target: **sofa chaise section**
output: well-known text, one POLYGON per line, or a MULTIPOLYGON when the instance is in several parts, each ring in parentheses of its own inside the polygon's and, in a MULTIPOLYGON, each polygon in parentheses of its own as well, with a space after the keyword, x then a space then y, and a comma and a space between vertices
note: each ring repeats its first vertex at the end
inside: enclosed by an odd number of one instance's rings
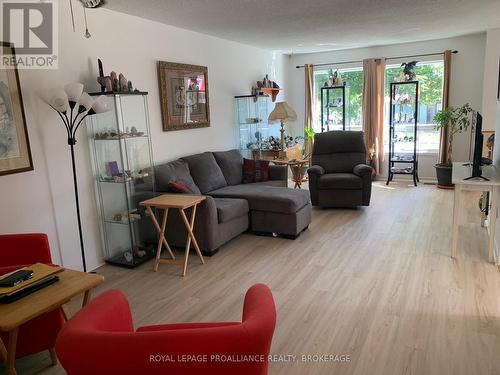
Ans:
POLYGON ((217 198, 246 199, 249 205, 251 222, 251 229, 256 232, 275 233, 291 238, 298 236, 303 230, 307 228, 311 220, 311 208, 308 191, 297 189, 282 188, 254 183, 222 187, 222 188, 208 192, 208 195, 217 198))

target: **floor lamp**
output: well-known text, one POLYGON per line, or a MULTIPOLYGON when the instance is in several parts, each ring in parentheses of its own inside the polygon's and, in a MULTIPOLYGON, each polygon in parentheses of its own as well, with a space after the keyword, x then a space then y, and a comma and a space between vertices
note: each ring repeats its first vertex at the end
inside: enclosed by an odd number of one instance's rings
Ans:
POLYGON ((281 135, 280 146, 279 159, 284 160, 286 157, 285 148, 285 141, 284 136, 285 130, 284 126, 286 121, 293 121, 297 120, 297 115, 293 108, 292 108, 285 102, 279 102, 275 104, 275 108, 270 114, 268 118, 268 122, 271 123, 275 122, 280 121, 281 125, 280 131, 281 135))
POLYGON ((83 239, 80 211, 74 149, 76 142, 76 133, 80 125, 86 117, 98 113, 106 112, 110 110, 106 103, 106 97, 101 95, 95 100, 87 93, 83 91, 83 84, 79 83, 70 83, 62 89, 53 89, 40 95, 43 101, 56 111, 60 117, 65 127, 67 134, 67 142, 70 147, 76 208, 82 261, 84 273, 86 270, 86 264, 83 239))

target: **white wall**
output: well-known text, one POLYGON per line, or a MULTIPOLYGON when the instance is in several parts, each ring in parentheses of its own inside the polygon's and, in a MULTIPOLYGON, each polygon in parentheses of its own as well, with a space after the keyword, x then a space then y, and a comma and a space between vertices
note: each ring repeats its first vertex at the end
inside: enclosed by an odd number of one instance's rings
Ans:
MULTIPOLYGON (((54 71, 41 70, 19 71, 35 171, 0 177, 0 206, 2 210, 0 217, 0 233, 43 231, 48 234, 55 262, 60 262, 67 267, 77 268, 81 267, 69 152, 61 122, 56 114, 37 98, 36 91, 78 81, 85 83, 87 91, 98 91, 97 76, 97 58, 102 58, 106 74, 112 70, 123 73, 138 88, 149 92, 149 105, 155 163, 192 153, 236 147, 237 132, 233 122, 233 95, 249 93, 253 83, 267 72, 282 85, 283 78, 283 58, 278 54, 161 24, 104 9, 90 10, 87 14, 92 38, 85 40, 81 7, 74 2, 77 30, 73 32, 69 15, 68 1, 59 1, 59 69, 54 71), (209 77, 211 128, 163 133, 158 91, 157 60, 203 65, 208 66, 209 77)), ((87 262, 90 269, 102 264, 102 251, 98 225, 88 143, 84 127, 79 133, 76 155, 87 262)))
MULTIPOLYGON (((295 69, 295 66, 307 63, 316 64, 360 60, 367 58, 384 57, 390 57, 441 52, 447 49, 458 50, 459 54, 453 55, 450 90, 450 105, 459 106, 468 102, 474 108, 480 110, 482 105, 485 44, 486 38, 485 34, 476 34, 462 37, 411 43, 318 53, 292 55, 289 59, 288 75, 286 81, 289 89, 287 99, 293 108, 297 109, 298 119, 293 125, 293 132, 300 134, 303 128, 304 108, 304 69, 295 69)), ((433 166, 436 162, 437 155, 430 155, 420 156, 419 173, 422 180, 435 180, 435 172, 433 166)), ((467 160, 468 155, 469 134, 460 134, 455 137, 454 148, 454 161, 467 160)), ((424 57, 417 60, 425 61, 424 57)), ((344 67, 354 66, 349 64, 344 67)), ((431 57, 426 59, 436 59, 431 57)))
POLYGON ((483 117, 483 130, 495 130, 496 123, 497 101, 498 78, 499 72, 500 46, 500 29, 494 29, 492 30, 488 30, 486 34, 485 59, 484 68, 483 91, 482 113, 483 117))
MULTIPOLYGON (((499 66, 500 52, 500 29, 487 30, 486 44, 483 95, 483 123, 491 127, 495 130, 496 138, 494 153, 494 164, 500 168, 500 150, 498 138, 500 133, 500 102, 497 98, 497 94, 500 70, 499 66)), ((495 240, 495 259, 498 264, 500 261, 500 222, 497 220, 495 240)))

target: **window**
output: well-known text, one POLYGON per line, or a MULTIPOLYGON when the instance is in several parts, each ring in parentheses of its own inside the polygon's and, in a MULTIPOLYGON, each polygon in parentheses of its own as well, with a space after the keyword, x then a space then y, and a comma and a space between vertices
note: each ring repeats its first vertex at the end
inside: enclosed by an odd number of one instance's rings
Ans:
MULTIPOLYGON (((346 84, 345 94, 346 130, 362 130, 362 112, 363 90, 363 72, 361 67, 354 68, 338 69, 338 73, 342 79, 346 84)), ((321 89, 329 77, 329 69, 319 70, 314 72, 314 85, 315 101, 313 117, 313 128, 315 132, 321 132, 321 89)))
MULTIPOLYGON (((415 68, 416 78, 419 82, 418 134, 418 141, 417 148, 419 153, 437 153, 439 146, 439 133, 435 128, 434 115, 440 110, 442 105, 444 64, 442 60, 436 61, 420 62, 415 68)), ((338 69, 338 73, 346 84, 346 130, 362 130, 363 74, 362 67, 338 69)), ((313 128, 315 132, 322 132, 321 119, 321 89, 329 77, 329 69, 314 71, 314 85, 315 101, 313 117, 313 128)), ((388 137, 389 131, 388 127, 389 115, 389 83, 394 81, 400 75, 401 69, 400 64, 391 64, 386 66, 386 90, 384 124, 384 150, 388 152, 388 137)))
MULTIPOLYGON (((426 153, 437 153, 440 139, 439 132, 435 128, 434 115, 441 109, 443 92, 443 79, 444 65, 442 59, 441 61, 425 62, 420 63, 415 67, 416 79, 419 83, 418 127, 417 152, 421 154, 426 153)), ((389 99, 390 82, 394 82, 400 74, 401 70, 400 64, 395 65, 387 65, 386 70, 386 88, 384 124, 384 149, 388 153, 388 137, 389 131, 388 127, 390 98, 389 99)))

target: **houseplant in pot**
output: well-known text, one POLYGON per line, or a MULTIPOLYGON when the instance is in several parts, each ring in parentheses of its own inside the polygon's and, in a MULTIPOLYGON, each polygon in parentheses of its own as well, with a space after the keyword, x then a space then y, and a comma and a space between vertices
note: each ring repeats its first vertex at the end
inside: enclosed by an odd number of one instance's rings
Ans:
POLYGON ((471 121, 469 114, 473 111, 467 102, 463 106, 456 108, 450 106, 438 112, 434 117, 436 124, 435 128, 439 130, 443 129, 448 132, 446 162, 444 163, 439 163, 435 165, 437 178, 438 182, 438 186, 445 187, 452 187, 452 162, 453 140, 455 134, 465 132, 470 125, 471 121))

